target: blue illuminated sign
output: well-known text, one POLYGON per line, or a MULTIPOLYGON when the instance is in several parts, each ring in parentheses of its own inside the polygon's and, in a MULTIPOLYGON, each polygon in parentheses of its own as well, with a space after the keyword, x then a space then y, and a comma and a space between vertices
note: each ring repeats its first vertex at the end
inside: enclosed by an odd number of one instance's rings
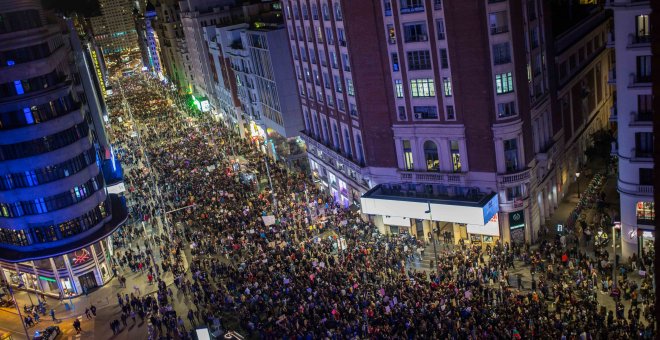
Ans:
POLYGON ((24 93, 24 88, 23 90, 22 82, 19 80, 15 80, 14 83, 17 95, 25 94, 24 93))
POLYGON ((499 210, 499 204, 498 195, 493 195, 493 197, 484 205, 483 210, 484 225, 488 223, 491 219, 499 210))

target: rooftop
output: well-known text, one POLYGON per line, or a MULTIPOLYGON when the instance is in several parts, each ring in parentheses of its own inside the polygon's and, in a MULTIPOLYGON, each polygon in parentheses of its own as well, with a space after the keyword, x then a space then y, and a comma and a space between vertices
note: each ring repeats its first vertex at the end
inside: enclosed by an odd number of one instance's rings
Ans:
POLYGON ((414 183, 387 183, 377 185, 362 196, 365 198, 402 200, 416 202, 428 202, 440 204, 452 204, 466 206, 484 206, 497 193, 484 193, 475 187, 450 186, 438 184, 414 183))

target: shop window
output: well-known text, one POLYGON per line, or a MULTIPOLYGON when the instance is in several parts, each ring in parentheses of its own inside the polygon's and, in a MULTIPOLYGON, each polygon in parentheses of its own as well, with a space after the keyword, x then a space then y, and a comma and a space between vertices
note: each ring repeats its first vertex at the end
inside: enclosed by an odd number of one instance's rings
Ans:
POLYGON ((437 146, 434 142, 430 141, 426 141, 423 146, 427 168, 428 171, 437 171, 439 168, 439 159, 437 146))
POLYGON ((637 202, 636 210, 637 222, 638 224, 642 224, 653 225, 655 220, 654 202, 637 202))

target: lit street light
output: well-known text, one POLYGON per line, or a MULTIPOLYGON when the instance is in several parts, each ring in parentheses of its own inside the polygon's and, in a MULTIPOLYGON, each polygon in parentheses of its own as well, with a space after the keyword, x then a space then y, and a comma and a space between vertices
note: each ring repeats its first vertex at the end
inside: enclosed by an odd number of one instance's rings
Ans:
POLYGON ((578 199, 579 199, 581 194, 580 191, 580 184, 579 180, 580 176, 581 173, 579 171, 575 173, 576 177, 577 189, 578 199))

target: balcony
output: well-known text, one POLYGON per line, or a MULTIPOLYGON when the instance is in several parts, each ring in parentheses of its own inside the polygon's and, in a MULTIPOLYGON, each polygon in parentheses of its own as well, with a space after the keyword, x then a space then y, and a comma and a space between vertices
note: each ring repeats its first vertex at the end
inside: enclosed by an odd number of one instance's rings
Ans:
POLYGON ((450 173, 434 172, 414 171, 410 171, 400 170, 399 172, 401 181, 405 182, 424 183, 438 183, 448 185, 465 185, 466 179, 466 174, 462 173, 450 173))
POLYGON ((652 161, 653 155, 653 150, 646 150, 642 149, 632 148, 631 151, 631 161, 645 162, 649 162, 652 161))
POLYGON ((400 11, 401 14, 406 14, 422 12, 424 11, 424 6, 422 5, 418 6, 412 6, 402 7, 400 11))
POLYGON ((643 35, 629 34, 628 37, 628 43, 627 47, 630 48, 646 47, 650 47, 651 41, 651 36, 649 35, 643 35))
POLYGON ((626 193, 631 195, 648 196, 653 196, 654 192, 653 185, 642 185, 635 183, 624 182, 620 178, 617 182, 617 189, 621 192, 626 193))
POLYGON ((649 74, 643 74, 631 73, 629 76, 629 87, 650 87, 651 85, 651 75, 649 74))
POLYGON ((359 174, 363 173, 361 169, 366 165, 364 163, 360 164, 356 161, 353 160, 351 156, 343 154, 340 149, 334 147, 329 144, 325 144, 321 141, 316 139, 311 132, 303 130, 300 137, 305 141, 309 149, 315 148, 325 157, 322 157, 324 161, 341 171, 344 172, 344 169, 339 169, 335 164, 342 164, 359 174))
POLYGON ((405 40, 406 43, 415 42, 423 42, 428 41, 428 35, 426 34, 417 34, 413 35, 406 35, 404 40, 405 40))
POLYGON ((508 32, 509 30, 508 25, 502 25, 500 26, 492 26, 490 27, 490 31, 491 35, 494 35, 508 32))
POLYGON ((557 153, 557 151, 559 143, 553 141, 551 145, 546 146, 542 151, 536 154, 536 158, 539 162, 543 162, 546 163, 553 160, 557 153))
POLYGON ((629 125, 632 126, 652 126, 653 122, 653 114, 650 112, 637 112, 633 111, 632 113, 631 111, 631 117, 629 125))
POLYGON ((530 173, 531 169, 527 168, 518 172, 509 174, 504 174, 498 175, 498 184, 502 185, 519 184, 529 181, 530 177, 530 173))

